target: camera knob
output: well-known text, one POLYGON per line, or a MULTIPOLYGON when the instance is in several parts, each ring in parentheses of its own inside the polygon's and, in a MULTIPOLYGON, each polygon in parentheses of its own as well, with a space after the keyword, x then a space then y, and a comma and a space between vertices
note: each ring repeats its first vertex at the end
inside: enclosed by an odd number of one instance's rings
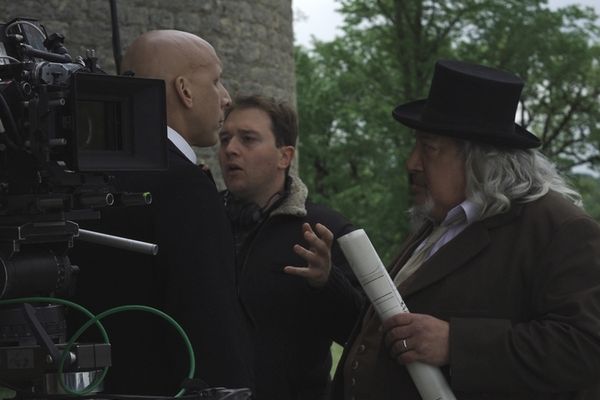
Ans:
POLYGON ((22 93, 26 95, 26 96, 30 96, 31 95, 33 90, 31 84, 27 82, 23 82, 22 81, 21 86, 22 93))

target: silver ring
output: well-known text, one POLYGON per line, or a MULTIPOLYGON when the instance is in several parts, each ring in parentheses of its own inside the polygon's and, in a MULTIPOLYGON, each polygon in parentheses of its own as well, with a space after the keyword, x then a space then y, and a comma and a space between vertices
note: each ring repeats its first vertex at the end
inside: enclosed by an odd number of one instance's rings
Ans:
POLYGON ((402 339, 401 344, 402 342, 402 348, 403 346, 402 352, 404 352, 408 351, 408 348, 406 339, 402 339))

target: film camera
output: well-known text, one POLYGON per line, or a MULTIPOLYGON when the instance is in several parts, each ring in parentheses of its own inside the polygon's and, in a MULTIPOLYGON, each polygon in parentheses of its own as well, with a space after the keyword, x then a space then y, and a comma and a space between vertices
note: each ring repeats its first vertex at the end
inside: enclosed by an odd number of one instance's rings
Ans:
MULTIPOLYGON (((151 200, 148 193, 122 193, 116 191, 109 171, 157 170, 166 168, 166 127, 164 82, 160 80, 108 75, 99 68, 92 51, 84 58, 72 59, 64 46, 64 37, 57 34, 48 35, 36 19, 18 18, 0 26, 0 386, 16 388, 16 397, 44 398, 65 392, 65 381, 73 391, 88 387, 110 364, 110 345, 106 343, 76 344, 65 351, 66 326, 63 306, 43 301, 49 297, 68 297, 73 288, 77 267, 70 264, 68 253, 75 237, 84 237, 75 220, 99 219, 101 208, 108 207, 148 204, 151 200), (43 296, 41 302, 23 296, 43 296)), ((247 399, 247 392, 214 388, 197 392, 194 398, 247 399)), ((84 232, 92 241, 95 236, 90 232, 84 232)))
MULTIPOLYGON (((93 54, 73 61, 63 45, 63 37, 56 34, 48 36, 37 20, 17 19, 0 26, 0 300, 25 296, 66 296, 72 288, 77 269, 70 264, 67 253, 79 231, 74 220, 99 218, 99 208, 122 204, 144 204, 150 199, 142 194, 115 192, 108 171, 158 169, 166 167, 164 85, 162 81, 101 74, 93 54)), ((3 307, 0 311, 0 374, 5 384, 36 387, 36 391, 54 391, 61 344, 67 341, 63 306, 46 304, 41 306, 3 307)), ((110 364, 110 347, 106 343, 74 346, 72 362, 64 368, 67 375, 73 373, 79 380, 110 364)))

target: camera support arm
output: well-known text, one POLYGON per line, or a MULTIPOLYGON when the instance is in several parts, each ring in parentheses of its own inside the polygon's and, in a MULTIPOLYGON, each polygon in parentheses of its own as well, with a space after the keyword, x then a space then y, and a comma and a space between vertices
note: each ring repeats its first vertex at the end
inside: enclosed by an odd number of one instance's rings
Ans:
POLYGON ((87 242, 94 243, 127 250, 149 255, 156 255, 158 252, 158 245, 150 243, 120 237, 82 229, 79 229, 79 239, 87 242))
POLYGON ((60 354, 57 347, 47 334, 45 330, 36 316, 36 312, 33 306, 28 303, 22 303, 23 313, 27 320, 29 326, 32 330, 32 332, 36 338, 38 343, 44 347, 48 352, 52 360, 52 364, 57 367, 58 367, 60 359, 60 354))

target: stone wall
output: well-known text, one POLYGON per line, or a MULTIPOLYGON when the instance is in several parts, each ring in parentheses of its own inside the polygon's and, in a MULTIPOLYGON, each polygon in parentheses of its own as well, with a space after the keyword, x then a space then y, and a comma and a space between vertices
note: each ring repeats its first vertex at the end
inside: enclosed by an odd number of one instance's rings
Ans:
MULTIPOLYGON (((225 84, 232 96, 239 94, 260 93, 289 101, 294 105, 295 97, 295 86, 293 53, 292 0, 117 0, 122 52, 142 32, 153 29, 176 29, 192 32, 209 41, 215 48, 223 63, 224 69, 223 76, 225 84)), ((0 13, 5 23, 17 16, 37 18, 45 25, 49 33, 55 32, 62 33, 66 38, 65 44, 72 56, 84 55, 87 49, 95 49, 102 67, 110 73, 116 73, 113 55, 109 0, 0 0, 0 13)), ((212 151, 203 151, 200 156, 215 169, 214 160, 210 160, 212 151)))

